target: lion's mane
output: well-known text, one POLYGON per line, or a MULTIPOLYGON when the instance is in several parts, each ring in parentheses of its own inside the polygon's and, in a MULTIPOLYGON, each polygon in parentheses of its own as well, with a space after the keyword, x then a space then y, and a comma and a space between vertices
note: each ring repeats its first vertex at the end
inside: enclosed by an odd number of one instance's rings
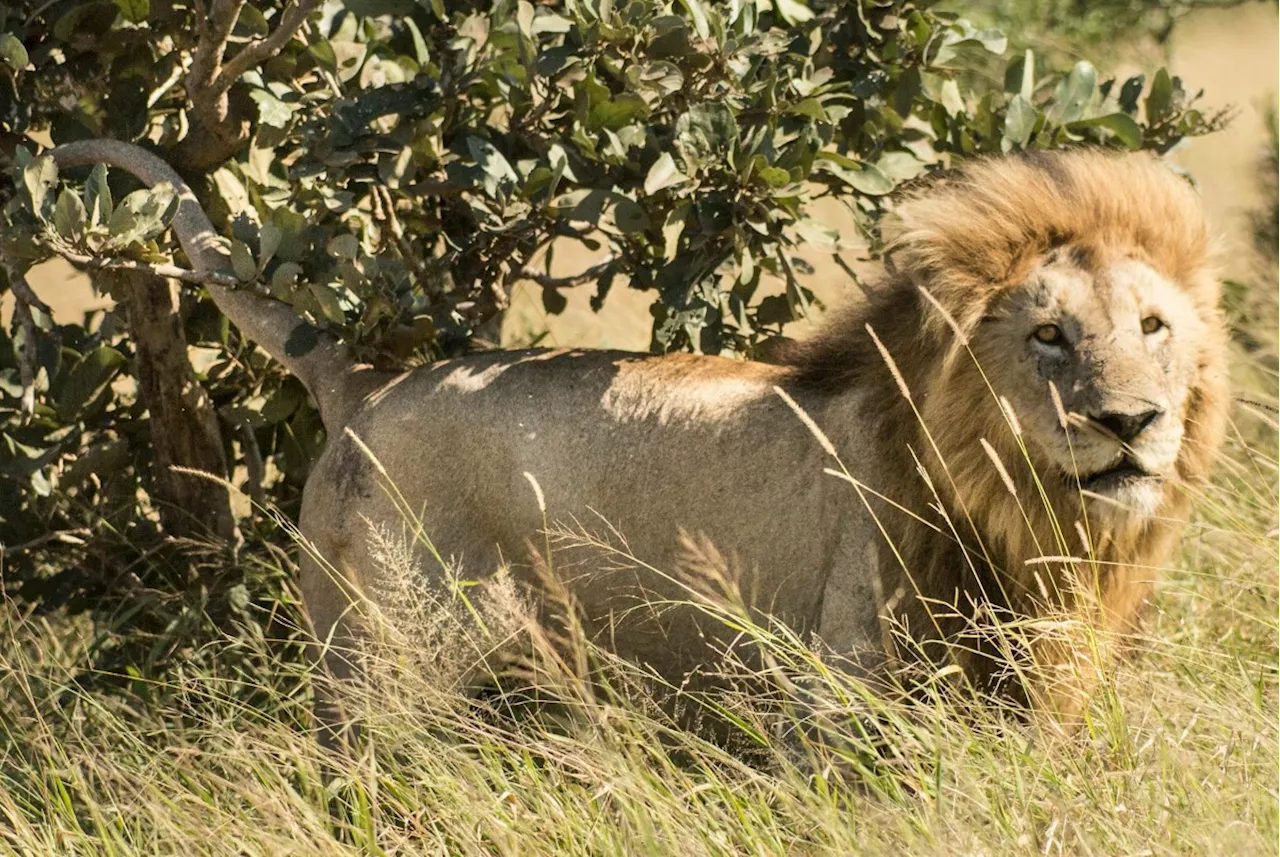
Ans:
MULTIPOLYGON (((1120 632, 1134 628, 1158 568, 1168 560, 1197 487, 1203 483, 1225 434, 1229 402, 1224 328, 1220 321, 1213 244, 1192 186, 1155 157, 1080 150, 976 160, 919 187, 901 203, 888 224, 887 276, 869 289, 869 296, 833 318, 815 339, 796 345, 784 360, 800 385, 833 393, 857 387, 866 391, 868 406, 885 413, 876 447, 896 459, 900 482, 885 492, 914 512, 942 507, 928 525, 878 509, 901 554, 881 568, 908 595, 898 613, 917 630, 933 625, 941 632, 924 637, 955 637, 973 615, 938 620, 938 604, 979 603, 1030 614, 1043 613, 1044 592, 1065 593, 1056 603, 1079 604, 1078 592, 1095 592, 1093 625, 1120 632), (1197 356, 1199 371, 1189 395, 1177 480, 1167 483, 1156 515, 1112 516, 1105 527, 1090 526, 1089 549, 1078 539, 1081 495, 1063 479, 1037 478, 1030 468, 1017 466, 1024 454, 984 374, 964 348, 995 299, 1020 287, 1038 256, 1063 246, 1081 258, 1126 256, 1146 263, 1187 293, 1209 325, 1197 356), (978 444, 986 439, 1007 468, 1008 482, 978 444), (1040 558, 1066 554, 1076 562, 1046 562, 1040 558)), ((979 676, 999 660, 977 656, 964 665, 979 676)))

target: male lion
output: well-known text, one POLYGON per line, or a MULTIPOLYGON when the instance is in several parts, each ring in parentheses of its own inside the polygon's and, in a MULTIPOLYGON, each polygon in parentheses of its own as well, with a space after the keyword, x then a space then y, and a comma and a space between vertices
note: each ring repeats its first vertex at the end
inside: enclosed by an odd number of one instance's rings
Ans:
MULTIPOLYGON (((532 582, 530 547, 547 521, 608 522, 648 568, 673 571, 682 563, 680 531, 701 535, 731 557, 754 610, 770 613, 872 677, 905 651, 933 663, 957 662, 976 683, 1064 713, 1079 706, 1077 687, 1058 676, 1086 647, 1069 636, 1029 646, 1042 682, 996 681, 1007 672, 983 630, 997 614, 1034 618, 1065 609, 1100 631, 1131 629, 1224 436, 1227 401, 1224 333, 1206 229, 1192 188, 1153 157, 1079 151, 975 160, 902 200, 890 233, 890 265, 868 300, 851 305, 776 366, 704 356, 537 350, 477 354, 390 376, 355 365, 332 339, 299 356, 284 344, 301 320, 286 307, 243 290, 209 289, 225 314, 303 380, 318 402, 330 438, 306 485, 300 529, 338 575, 306 555, 300 563, 305 604, 336 673, 350 669, 339 653, 360 635, 351 603, 378 593, 369 526, 400 521, 402 507, 417 513, 439 552, 482 574, 506 564, 532 582), (915 638, 904 648, 883 634, 888 619, 915 638), (835 452, 850 480, 824 474, 835 452)), ((676 684, 707 662, 723 631, 696 609, 635 610, 638 601, 683 601, 688 595, 668 576, 572 554, 553 563, 588 624, 623 657, 643 661, 676 684)), ((149 183, 172 181, 183 198, 174 228, 195 268, 228 270, 220 242, 187 187, 159 160, 122 143, 92 140, 53 150, 62 167, 102 161, 128 169, 149 183)))

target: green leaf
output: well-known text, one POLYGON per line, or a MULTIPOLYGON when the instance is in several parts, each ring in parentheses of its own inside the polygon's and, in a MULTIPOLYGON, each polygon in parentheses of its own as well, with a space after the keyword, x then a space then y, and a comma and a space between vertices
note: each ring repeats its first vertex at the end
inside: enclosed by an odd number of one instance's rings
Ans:
POLYGON ((1161 68, 1153 79, 1150 91, 1145 102, 1146 119, 1148 123, 1156 124, 1170 115, 1173 108, 1173 97, 1174 87, 1173 82, 1166 69, 1161 68))
POLYGON ((138 190, 126 196, 114 210, 108 223, 111 247, 122 248, 134 243, 142 243, 155 237, 163 232, 177 207, 177 197, 174 188, 166 182, 151 189, 138 190))
POLYGON ((738 138, 737 120, 728 106, 721 103, 699 104, 681 115, 676 124, 676 144, 687 165, 696 166, 706 165, 723 156, 738 138))
POLYGON ((242 241, 234 240, 231 245, 230 256, 233 269, 238 280, 242 282, 250 282, 257 278, 258 267, 248 246, 242 241))
POLYGON ((877 160, 876 165, 885 174, 898 181, 904 181, 914 178, 924 171, 925 166, 912 152, 886 152, 877 160))
POLYGON ((1137 150, 1141 148, 1144 137, 1141 126, 1131 117, 1123 113, 1115 113, 1074 122, 1067 125, 1069 131, 1078 131, 1090 128, 1102 128, 1112 132, 1126 147, 1132 150, 1137 150))
POLYGON ((681 5, 685 8, 693 22, 694 28, 701 39, 705 40, 710 38, 710 26, 704 9, 701 0, 680 0, 681 5))
POLYGON ((615 194, 606 213, 606 217, 601 226, 606 227, 611 224, 618 232, 629 234, 641 231, 648 228, 649 222, 647 214, 642 206, 633 200, 619 194, 615 194))
POLYGON ((573 23, 569 19, 551 12, 544 10, 543 14, 537 16, 534 20, 532 26, 532 32, 536 35, 543 33, 563 34, 569 32, 573 27, 573 23))
POLYGON ((774 7, 778 14, 789 24, 794 26, 813 19, 814 13, 800 0, 774 0, 774 7))
POLYGON ((283 235, 283 230, 271 221, 262 225, 259 235, 259 255, 260 265, 264 266, 272 259, 279 248, 283 235))
POLYGON ((868 163, 858 161, 830 152, 819 152, 815 168, 835 175, 851 187, 867 196, 878 196, 890 193, 896 186, 896 181, 876 166, 868 163))
POLYGON ((267 89, 252 89, 249 96, 258 106, 259 121, 266 125, 282 129, 287 128, 295 108, 278 98, 267 89))
POLYGON ((333 289, 325 285, 310 283, 308 287, 311 294, 315 299, 325 319, 336 325, 341 325, 345 323, 345 315, 337 295, 333 289))
POLYGON ((664 260, 670 262, 676 258, 679 248, 679 239, 685 228, 689 209, 689 203, 685 201, 668 213, 662 228, 664 243, 664 260))
POLYGON ((82 237, 87 218, 85 208, 79 195, 69 188, 64 188, 57 201, 54 213, 54 227, 59 235, 73 242, 77 241, 82 237))
POLYGON ((287 261, 277 266, 271 276, 269 286, 272 295, 286 301, 291 295, 294 287, 303 270, 297 262, 287 261))
POLYGON ((830 121, 828 115, 818 98, 807 98, 785 108, 783 112, 789 115, 801 115, 822 122, 830 121))
MULTIPOLYGON (((270 28, 265 16, 255 5, 246 2, 240 9, 233 32, 234 36, 238 38, 256 38, 266 36, 270 28)), ((116 0, 117 4, 123 0, 116 0)))
POLYGON ((497 187, 518 183, 518 176, 505 156, 488 141, 476 136, 467 136, 466 141, 467 148, 473 159, 486 175, 485 190, 492 194, 497 187))
POLYGON ((104 345, 87 352, 77 364, 73 367, 58 393, 56 408, 59 419, 68 422, 78 419, 86 407, 96 400, 107 387, 125 364, 125 357, 119 352, 104 345))
POLYGON ((647 116, 649 112, 649 106, 640 96, 633 93, 622 93, 614 97, 600 102, 592 106, 587 123, 592 130, 606 129, 616 131, 638 119, 647 116))
POLYGON ((31 161, 23 170, 23 182, 31 200, 33 213, 42 220, 47 221, 52 214, 53 203, 50 193, 57 183, 58 177, 58 169, 51 156, 45 155, 31 161))
POLYGON ((124 19, 130 23, 135 24, 145 23, 150 13, 150 0, 115 0, 115 3, 124 19))
POLYGON ((1073 122, 1081 118, 1092 99, 1097 87, 1097 72, 1093 65, 1085 60, 1076 64, 1066 78, 1060 83, 1055 92, 1054 105, 1049 114, 1053 120, 1065 123, 1073 122))
POLYGON ((756 175, 771 188, 777 188, 786 186, 791 183, 791 177, 788 171, 779 167, 766 165, 760 168, 756 171, 756 175))
POLYGON ((868 163, 862 163, 859 170, 851 172, 845 179, 852 187, 866 195, 873 196, 888 194, 895 188, 896 183, 876 166, 868 163))
POLYGON ((533 4, 527 0, 518 0, 516 17, 518 28, 521 34, 530 39, 534 38, 533 27, 533 23, 535 15, 535 10, 533 4))
POLYGON ((343 233, 333 237, 328 243, 326 249, 329 254, 339 259, 350 261, 356 259, 359 253, 359 239, 352 233, 343 233))
POLYGON ((0 61, 16 71, 23 71, 29 63, 29 55, 22 42, 10 33, 0 33, 0 61))
POLYGON ((948 79, 941 86, 941 103, 948 115, 953 117, 965 114, 966 108, 957 83, 952 79, 948 79))
POLYGON ((112 194, 108 184, 108 175, 106 166, 102 164, 96 164, 86 182, 84 192, 84 204, 87 211, 90 225, 95 226, 108 222, 113 212, 112 194))
POLYGON ((337 74, 337 55, 332 45, 327 39, 320 39, 309 45, 308 51, 312 57, 321 68, 333 74, 337 74))
POLYGON ((679 169, 670 153, 663 153, 649 170, 644 183, 645 194, 653 194, 665 188, 681 184, 690 180, 679 169))
POLYGON ((1030 140, 1038 120, 1038 113, 1029 100, 1019 94, 1011 99, 1006 112, 1004 131, 1001 143, 1002 151, 1007 152, 1024 147, 1030 140))
POLYGON ((76 4, 58 18, 53 27, 54 35, 62 42, 72 41, 79 33, 103 33, 109 31, 119 13, 118 7, 109 0, 95 0, 97 1, 76 4))
POLYGON ((421 67, 427 65, 430 59, 430 55, 428 47, 424 38, 416 22, 410 17, 406 16, 403 20, 411 34, 414 46, 415 59, 421 67))

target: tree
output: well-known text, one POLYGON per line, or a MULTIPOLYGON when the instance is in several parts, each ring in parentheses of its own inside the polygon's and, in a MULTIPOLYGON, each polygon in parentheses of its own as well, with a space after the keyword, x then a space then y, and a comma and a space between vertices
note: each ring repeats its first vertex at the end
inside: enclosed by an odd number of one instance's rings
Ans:
POLYGON ((1088 61, 1057 70, 1029 52, 1006 59, 1006 38, 921 2, 816 0, 483 2, 166 0, 59 0, 12 4, 0 17, 0 152, 4 168, 0 287, 18 298, 14 326, 0 341, 0 504, 6 544, 28 546, 6 557, 6 572, 32 601, 101 609, 137 586, 114 572, 113 551, 155 541, 154 504, 171 534, 194 519, 226 534, 230 514, 218 484, 163 466, 170 463, 224 475, 244 467, 249 494, 289 511, 322 437, 302 389, 199 299, 200 278, 166 236, 172 190, 142 188, 124 172, 84 168, 61 175, 40 146, 105 135, 144 144, 179 170, 228 240, 231 282, 273 294, 379 366, 394 366, 464 351, 493 330, 516 280, 534 281, 549 312, 563 310, 566 288, 593 288, 595 307, 619 284, 653 293, 652 349, 758 355, 812 308, 813 294, 793 253, 807 244, 838 255, 851 244, 809 215, 811 201, 829 196, 848 208, 872 251, 878 250, 877 224, 895 189, 954 157, 1085 144, 1165 151, 1185 136, 1213 130, 1221 118, 1202 115, 1179 80, 1162 71, 1124 81, 1102 80, 1088 61), (129 315, 55 326, 23 278, 30 265, 54 253, 94 271, 129 315), (609 250, 605 262, 566 278, 532 266, 569 240, 609 250), (216 351, 197 371, 186 358, 187 343, 216 351))

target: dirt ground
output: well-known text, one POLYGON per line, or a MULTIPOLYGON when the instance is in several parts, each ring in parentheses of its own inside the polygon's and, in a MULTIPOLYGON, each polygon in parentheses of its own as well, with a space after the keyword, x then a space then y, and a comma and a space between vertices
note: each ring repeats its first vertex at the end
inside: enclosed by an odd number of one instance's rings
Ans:
MULTIPOLYGON (((1204 105, 1209 108, 1233 105, 1237 114, 1227 131, 1185 142, 1175 155, 1199 182, 1211 221, 1223 236, 1230 274, 1247 274, 1248 212, 1263 202, 1255 178, 1256 165, 1266 140, 1262 111, 1275 103, 1280 63, 1277 36, 1280 25, 1275 4, 1267 2, 1230 9, 1200 11, 1183 22, 1173 36, 1169 60, 1172 71, 1206 92, 1204 105)), ((600 313, 593 313, 587 304, 594 289, 588 285, 568 293, 569 307, 559 317, 545 315, 537 288, 516 288, 504 328, 504 344, 523 345, 545 332, 540 344, 645 350, 649 342, 649 295, 627 289, 619 281, 600 313)), ((30 278, 33 286, 61 321, 75 320, 79 312, 107 305, 107 299, 94 295, 85 278, 56 260, 39 267, 30 278)), ((801 253, 816 269, 806 283, 829 303, 852 285, 842 270, 826 255, 801 253)), ((557 250, 555 271, 566 275, 591 265, 597 258, 585 250, 568 252, 557 250)), ((847 223, 836 205, 821 209, 832 227, 847 223)), ((11 310, 9 296, 0 302, 0 322, 7 325, 11 310)), ((802 335, 802 326, 791 331, 802 335)))

